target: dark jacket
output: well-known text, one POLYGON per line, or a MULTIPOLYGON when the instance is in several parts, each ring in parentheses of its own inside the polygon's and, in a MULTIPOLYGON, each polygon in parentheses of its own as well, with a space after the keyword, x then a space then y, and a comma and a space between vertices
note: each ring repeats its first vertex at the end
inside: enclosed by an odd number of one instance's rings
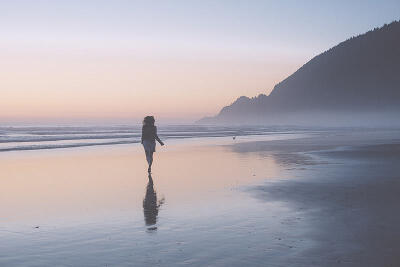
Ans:
POLYGON ((160 139, 157 134, 157 130, 156 126, 152 125, 143 125, 142 130, 142 139, 141 137, 142 144, 144 140, 149 140, 147 141, 155 142, 156 139, 160 144, 164 144, 163 143, 160 139))

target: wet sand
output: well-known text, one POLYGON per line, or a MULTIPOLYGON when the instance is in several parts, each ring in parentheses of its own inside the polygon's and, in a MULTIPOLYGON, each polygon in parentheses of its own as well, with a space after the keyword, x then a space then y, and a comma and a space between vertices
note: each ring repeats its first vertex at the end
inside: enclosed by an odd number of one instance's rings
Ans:
MULTIPOLYGON (((233 152, 227 147, 219 145, 234 143, 231 137, 179 141, 167 140, 165 147, 157 149, 151 182, 148 176, 143 148, 138 145, 83 148, 78 149, 49 150, 6 153, 0 154, 0 167, 2 174, 0 185, 0 266, 158 266, 185 265, 228 264, 238 258, 228 257, 232 252, 240 250, 243 245, 250 246, 253 239, 239 243, 255 227, 265 227, 260 223, 265 220, 257 213, 267 207, 239 190, 240 186, 278 175, 279 168, 273 160, 233 152)), ((245 252, 240 258, 251 256, 245 252)), ((260 235, 258 243, 263 241, 260 235)), ((283 138, 275 135, 275 139, 283 138)))
MULTIPOLYGON (((400 216, 397 211, 400 198, 400 141, 395 131, 381 132, 373 132, 337 133, 329 136, 328 141, 326 134, 317 135, 310 138, 291 140, 283 142, 257 142, 250 144, 235 145, 234 150, 245 153, 252 151, 275 154, 277 161, 286 166, 286 174, 294 178, 277 181, 269 181, 262 185, 248 188, 249 192, 253 193, 260 199, 266 202, 276 201, 284 203, 294 211, 299 211, 289 218, 289 222, 296 225, 296 231, 303 233, 300 238, 313 244, 306 249, 297 249, 298 253, 273 261, 278 266, 400 266, 400 216)), ((284 244, 290 245, 290 241, 286 241, 282 238, 284 244)))
POLYGON ((300 135, 245 138, 234 141, 228 138, 206 139, 168 143, 165 149, 158 149, 151 179, 146 175, 146 164, 141 146, 121 146, 0 154, 0 167, 2 174, 0 185, 0 209, 2 216, 0 224, 0 266, 11 266, 223 266, 397 266, 400 261, 397 243, 400 239, 399 220, 396 205, 400 199, 399 165, 400 147, 398 131, 332 131, 310 132, 307 137, 300 135))

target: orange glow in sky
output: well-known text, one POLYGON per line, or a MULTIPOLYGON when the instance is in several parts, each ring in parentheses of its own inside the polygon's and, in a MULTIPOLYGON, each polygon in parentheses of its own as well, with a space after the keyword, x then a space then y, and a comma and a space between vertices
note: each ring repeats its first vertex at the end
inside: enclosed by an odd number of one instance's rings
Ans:
POLYGON ((32 121, 85 118, 90 119, 138 119, 149 113, 164 119, 175 119, 187 122, 218 113, 222 107, 228 105, 241 95, 255 96, 261 93, 268 94, 274 85, 290 75, 311 58, 341 41, 387 22, 398 15, 400 5, 395 1, 382 5, 373 1, 366 1, 363 6, 346 2, 341 4, 310 1, 299 2, 295 1, 254 1, 251 5, 244 1, 163 1, 156 4, 144 1, 32 1, 22 0, 18 1, 1 1, 0 6, 0 27, 2 34, 0 45, 0 122, 22 120, 32 121), (356 20, 354 14, 360 15, 356 20))

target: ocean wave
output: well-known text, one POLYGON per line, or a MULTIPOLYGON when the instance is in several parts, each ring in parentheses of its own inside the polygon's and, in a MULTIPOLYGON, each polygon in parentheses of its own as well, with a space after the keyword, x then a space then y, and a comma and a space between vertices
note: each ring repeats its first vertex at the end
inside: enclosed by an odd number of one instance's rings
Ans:
POLYGON ((93 139, 91 140, 102 139, 117 139, 134 138, 138 138, 141 136, 137 134, 133 135, 131 134, 129 135, 89 135, 67 136, 11 136, 1 137, 0 135, 0 143, 22 142, 40 142, 57 141, 80 140, 93 139))
MULTIPOLYGON (((140 143, 141 131, 141 126, 40 126, 10 127, 0 127, 0 152, 23 150, 51 149, 106 145, 140 143)), ((258 135, 266 135, 280 133, 294 133, 294 128, 290 129, 283 127, 254 127, 250 126, 242 127, 214 126, 180 125, 164 125, 159 127, 158 131, 160 138, 165 139, 199 138, 206 137, 220 137, 235 136, 258 135)))
POLYGON ((3 148, 0 148, 0 152, 14 151, 29 150, 34 150, 53 149, 70 148, 94 146, 108 145, 127 144, 139 143, 139 141, 113 141, 111 142, 91 143, 81 143, 61 144, 53 144, 39 145, 19 146, 15 146, 3 148))

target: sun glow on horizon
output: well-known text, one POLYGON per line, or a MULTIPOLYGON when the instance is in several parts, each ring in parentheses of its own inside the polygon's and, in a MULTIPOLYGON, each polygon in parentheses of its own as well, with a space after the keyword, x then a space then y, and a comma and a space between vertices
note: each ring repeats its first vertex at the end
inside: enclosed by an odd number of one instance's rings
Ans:
MULTIPOLYGON (((2 36, 0 47, 0 90, 0 122, 16 120, 97 119, 119 119, 140 118, 144 114, 152 114, 164 118, 173 118, 191 121, 217 113, 223 106, 228 105, 241 95, 254 96, 263 93, 268 94, 276 83, 287 77, 312 57, 356 33, 360 33, 388 20, 400 9, 395 1, 384 7, 377 8, 376 3, 366 4, 365 17, 372 11, 381 14, 367 23, 353 22, 345 29, 336 23, 337 18, 327 16, 325 22, 315 25, 320 13, 328 12, 326 3, 316 6, 307 1, 301 5, 292 0, 285 3, 270 1, 257 1, 252 5, 245 5, 241 2, 224 2, 184 3, 176 1, 167 1, 154 5, 132 1, 118 1, 111 3, 107 1, 88 2, 70 1, 42 1, 35 3, 28 1, 5 1, 0 3, 2 36), (278 13, 285 6, 287 14, 278 13)), ((351 16, 351 11, 347 11, 340 16, 348 23, 351 16)), ((342 6, 332 5, 336 11, 343 10, 342 6)), ((357 4, 349 8, 356 9, 357 4)))

